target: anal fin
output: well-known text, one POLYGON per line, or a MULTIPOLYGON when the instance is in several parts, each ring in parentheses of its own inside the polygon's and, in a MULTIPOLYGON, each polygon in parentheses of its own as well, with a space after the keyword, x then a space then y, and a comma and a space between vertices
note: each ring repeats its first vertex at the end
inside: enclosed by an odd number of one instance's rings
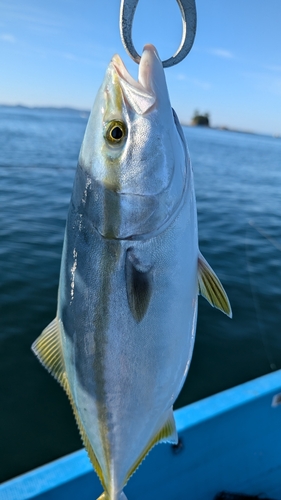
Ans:
POLYGON ((206 260, 199 252, 198 263, 198 275, 199 293, 214 307, 219 309, 228 316, 232 319, 232 312, 229 300, 225 291, 219 279, 206 260))
POLYGON ((137 469, 146 456, 155 445, 159 443, 165 443, 178 444, 178 436, 175 423, 172 406, 168 412, 167 419, 165 423, 161 428, 152 438, 143 450, 138 458, 129 471, 123 486, 124 486, 131 476, 137 469))

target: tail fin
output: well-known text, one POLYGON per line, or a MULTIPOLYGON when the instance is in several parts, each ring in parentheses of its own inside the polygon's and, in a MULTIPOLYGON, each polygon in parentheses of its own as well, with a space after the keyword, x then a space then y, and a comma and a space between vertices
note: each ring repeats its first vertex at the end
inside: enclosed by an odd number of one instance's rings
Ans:
POLYGON ((127 498, 123 491, 119 492, 121 493, 117 493, 117 495, 111 496, 108 493, 104 492, 103 493, 97 500, 127 500, 127 498))

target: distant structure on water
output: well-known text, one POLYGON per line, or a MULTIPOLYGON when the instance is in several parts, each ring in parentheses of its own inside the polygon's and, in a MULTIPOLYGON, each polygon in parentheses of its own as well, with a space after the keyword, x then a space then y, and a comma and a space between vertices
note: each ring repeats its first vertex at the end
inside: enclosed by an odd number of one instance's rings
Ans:
POLYGON ((201 114, 196 110, 194 113, 194 114, 191 121, 191 125, 196 126, 204 126, 209 127, 210 125, 210 120, 209 113, 201 114))

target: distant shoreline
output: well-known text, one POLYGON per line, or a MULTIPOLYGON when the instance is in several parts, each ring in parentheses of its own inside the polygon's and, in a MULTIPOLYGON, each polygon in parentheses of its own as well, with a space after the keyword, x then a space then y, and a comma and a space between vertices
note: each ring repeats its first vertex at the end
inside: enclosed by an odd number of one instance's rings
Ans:
MULTIPOLYGON (((67 112, 82 114, 90 114, 91 110, 89 109, 83 109, 65 106, 31 106, 19 104, 15 105, 5 104, 0 104, 0 109, 3 108, 26 109, 27 110, 50 111, 67 112)), ((193 125, 182 120, 181 125, 185 127, 206 129, 222 131, 240 133, 238 134, 261 135, 272 137, 277 139, 281 139, 281 134, 274 134, 258 132, 237 129, 226 126, 213 126, 193 125)))
POLYGON ((190 124, 183 122, 181 122, 181 125, 186 127, 199 128, 215 130, 231 132, 239 133, 243 134, 258 135, 269 135, 270 137, 270 134, 265 134, 257 132, 246 130, 242 130, 229 127, 225 126, 212 126, 196 125, 190 124))
POLYGON ((90 113, 90 109, 84 109, 76 108, 65 106, 31 106, 19 104, 15 105, 4 104, 0 104, 0 108, 15 108, 31 110, 40 110, 61 111, 68 111, 78 113, 90 113))

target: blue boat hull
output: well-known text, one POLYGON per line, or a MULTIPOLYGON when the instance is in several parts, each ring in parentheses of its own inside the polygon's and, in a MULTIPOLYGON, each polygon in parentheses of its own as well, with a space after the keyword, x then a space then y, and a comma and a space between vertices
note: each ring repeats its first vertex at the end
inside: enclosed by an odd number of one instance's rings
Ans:
MULTIPOLYGON (((181 442, 178 448, 162 444, 155 447, 129 482, 125 489, 128 500, 177 500, 181 499, 196 500, 212 500, 219 491, 241 492, 253 495, 261 495, 277 500, 281 499, 281 370, 275 372, 210 397, 175 411, 176 422, 181 442)), ((87 500, 95 500, 103 491, 84 450, 81 450, 0 485, 0 500, 25 500, 29 499, 52 500, 72 499, 87 500)))

